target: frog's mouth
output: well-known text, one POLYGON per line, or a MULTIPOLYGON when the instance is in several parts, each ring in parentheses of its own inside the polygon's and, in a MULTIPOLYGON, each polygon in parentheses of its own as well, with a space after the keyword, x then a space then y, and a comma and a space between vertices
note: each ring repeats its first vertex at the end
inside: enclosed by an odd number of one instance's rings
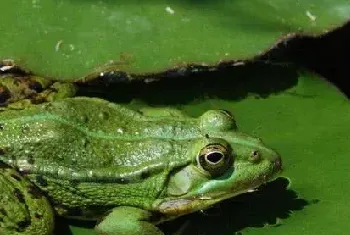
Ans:
POLYGON ((183 198, 175 199, 164 201, 158 206, 158 211, 168 216, 172 217, 176 217, 198 211, 207 209, 216 204, 224 200, 235 197, 235 196, 246 193, 251 193, 256 191, 266 182, 254 184, 252 187, 236 192, 232 192, 224 194, 217 194, 214 196, 201 196, 189 198, 183 198))
POLYGON ((192 213, 196 211, 208 209, 210 207, 224 200, 235 197, 235 196, 246 193, 251 193, 257 191, 263 185, 273 180, 277 177, 277 173, 281 172, 281 165, 279 161, 275 166, 274 170, 267 174, 261 176, 257 178, 248 185, 241 188, 233 191, 208 193, 209 194, 185 197, 184 197, 162 201, 157 207, 157 210, 163 214, 167 217, 172 218, 187 214, 192 213))

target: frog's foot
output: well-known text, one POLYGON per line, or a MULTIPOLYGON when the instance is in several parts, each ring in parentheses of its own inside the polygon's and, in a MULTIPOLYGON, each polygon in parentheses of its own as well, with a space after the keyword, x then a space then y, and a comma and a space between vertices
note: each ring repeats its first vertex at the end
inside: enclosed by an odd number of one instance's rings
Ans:
POLYGON ((114 209, 95 227, 97 234, 102 235, 165 235, 162 231, 150 222, 151 217, 151 213, 147 211, 138 208, 132 207, 121 206, 114 209))
POLYGON ((9 74, 0 74, 0 110, 11 109, 23 109, 32 104, 37 104, 51 101, 57 99, 74 96, 76 92, 76 88, 73 83, 55 82, 55 81, 40 77, 32 75, 16 75, 11 73, 9 74))
POLYGON ((48 235, 52 234, 54 223, 54 217, 51 206, 46 198, 40 194, 39 190, 25 178, 12 168, 11 168, 0 160, 0 235, 48 235))

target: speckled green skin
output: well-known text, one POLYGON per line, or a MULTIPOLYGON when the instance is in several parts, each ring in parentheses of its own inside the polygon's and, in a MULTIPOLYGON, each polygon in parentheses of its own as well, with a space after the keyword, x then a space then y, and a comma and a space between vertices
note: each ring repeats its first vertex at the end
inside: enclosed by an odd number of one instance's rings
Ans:
POLYGON ((154 225, 163 221, 206 208, 223 200, 245 192, 271 179, 281 169, 281 161, 277 153, 267 147, 258 139, 236 131, 235 123, 233 117, 225 111, 215 110, 208 111, 198 118, 187 117, 177 110, 165 109, 148 109, 136 111, 97 98, 76 97, 61 99, 37 105, 22 106, 0 112, 0 235, 12 235, 51 234, 54 226, 53 214, 98 220, 96 228, 97 234, 112 235, 160 235, 164 234, 154 225), (215 153, 219 160, 207 160, 215 153))

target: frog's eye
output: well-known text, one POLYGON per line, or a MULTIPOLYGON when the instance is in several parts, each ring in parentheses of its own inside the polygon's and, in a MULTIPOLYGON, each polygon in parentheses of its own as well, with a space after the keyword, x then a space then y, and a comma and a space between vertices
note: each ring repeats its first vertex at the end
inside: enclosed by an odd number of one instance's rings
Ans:
POLYGON ((201 120, 200 125, 203 131, 204 132, 208 131, 215 132, 222 132, 230 130, 236 130, 237 128, 235 120, 232 114, 229 112, 225 110, 209 110, 203 114, 200 119, 201 120))
POLYGON ((197 158, 197 162, 199 167, 210 174, 210 175, 214 177, 222 175, 230 166, 232 163, 233 158, 229 150, 224 146, 220 144, 209 144, 201 150, 197 158))

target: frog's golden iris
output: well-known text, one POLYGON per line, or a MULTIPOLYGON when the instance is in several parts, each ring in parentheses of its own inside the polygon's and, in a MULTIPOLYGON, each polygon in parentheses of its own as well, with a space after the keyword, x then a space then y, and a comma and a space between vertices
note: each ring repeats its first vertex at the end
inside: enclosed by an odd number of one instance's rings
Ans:
POLYGON ((197 159, 198 165, 198 166, 208 173, 213 177, 219 176, 223 174, 229 167, 232 167, 233 156, 232 153, 228 147, 229 146, 224 146, 220 144, 210 144, 201 149, 197 159))

